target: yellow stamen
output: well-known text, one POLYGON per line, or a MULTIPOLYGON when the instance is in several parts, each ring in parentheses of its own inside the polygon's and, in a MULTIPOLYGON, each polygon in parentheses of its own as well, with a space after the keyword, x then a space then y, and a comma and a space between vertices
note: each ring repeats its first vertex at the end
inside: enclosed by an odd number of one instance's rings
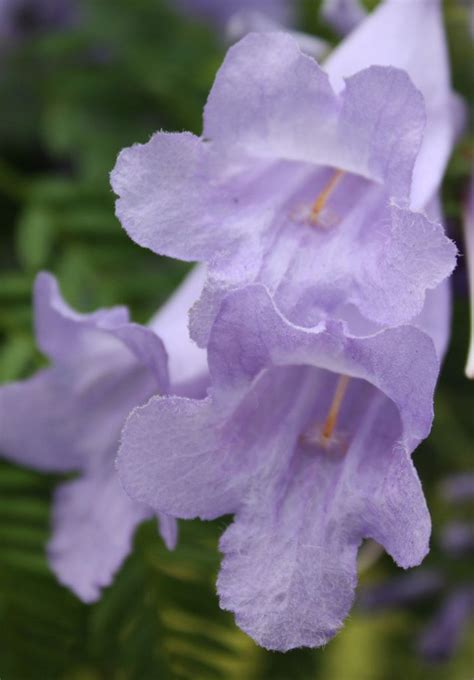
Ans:
POLYGON ((317 224, 319 220, 319 217, 324 207, 332 192, 333 192, 344 173, 342 170, 336 170, 312 205, 310 213, 309 220, 312 224, 317 224))
POLYGON ((323 441, 329 441, 336 427, 340 409, 350 380, 350 377, 346 375, 341 375, 338 380, 332 403, 331 404, 326 420, 323 426, 322 433, 323 441))

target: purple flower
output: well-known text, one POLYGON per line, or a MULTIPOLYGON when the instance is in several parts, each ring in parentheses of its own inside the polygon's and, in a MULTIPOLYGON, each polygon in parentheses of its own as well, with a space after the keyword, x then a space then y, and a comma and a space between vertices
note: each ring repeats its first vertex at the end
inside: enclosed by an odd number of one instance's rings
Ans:
MULTIPOLYGON (((133 533, 138 523, 154 514, 149 507, 130 500, 121 487, 113 466, 121 429, 128 412, 154 395, 172 392, 199 396, 205 392, 205 353, 192 346, 187 336, 187 310, 202 288, 202 271, 197 270, 147 328, 129 322, 127 310, 122 307, 100 310, 91 314, 77 314, 61 298, 55 278, 45 273, 38 275, 35 286, 35 315, 38 344, 53 366, 40 371, 28 380, 4 386, 0 389, 0 451, 11 460, 41 470, 58 472, 79 471, 80 476, 59 486, 55 496, 53 515, 53 534, 48 549, 50 563, 60 581, 69 587, 85 602, 99 598, 101 588, 110 584, 115 573, 130 550, 133 533), (166 350, 158 334, 162 335, 171 351, 169 371, 166 350)), ((171 549, 176 543, 176 520, 158 512, 161 536, 171 549)))
MULTIPOLYGON (((392 67, 371 66, 346 79, 343 91, 336 94, 326 73, 310 58, 302 54, 291 37, 281 34, 250 35, 230 50, 218 75, 205 108, 203 137, 159 132, 147 143, 122 151, 112 174, 112 186, 119 196, 116 213, 132 239, 156 252, 186 260, 208 262, 210 275, 201 301, 193 311, 191 331, 198 344, 206 345, 214 316, 226 291, 250 282, 261 282, 269 289, 280 310, 294 323, 310 327, 327 316, 345 316, 348 305, 373 322, 390 326, 405 322, 421 311, 427 290, 435 288, 452 270, 456 252, 440 225, 406 207, 411 192, 424 210, 434 196, 439 182, 439 170, 447 160, 431 150, 431 167, 419 183, 412 185, 412 174, 418 152, 439 139, 423 138, 425 115, 422 96, 404 72, 392 67)), ((351 52, 343 49, 328 61, 329 76, 339 83, 339 70, 347 68, 351 52)))
POLYGON ((471 178, 464 216, 464 235, 468 272, 471 306, 470 314, 471 318, 471 336, 468 357, 465 370, 467 378, 474 379, 474 174, 471 178))
POLYGON ((321 9, 322 16, 340 35, 345 35, 351 31, 366 17, 367 13, 360 0, 324 0, 321 9))
POLYGON ((121 479, 130 495, 159 511, 178 517, 211 519, 232 512, 236 518, 222 538, 220 547, 225 556, 217 584, 222 607, 234 611, 237 623, 263 647, 280 650, 324 644, 339 630, 351 605, 356 583, 356 555, 363 538, 372 538, 383 546, 404 569, 419 563, 427 553, 431 522, 418 478, 409 454, 429 432, 432 418, 432 396, 439 364, 433 343, 425 332, 410 326, 384 330, 367 337, 352 336, 341 321, 325 321, 310 329, 294 325, 280 314, 266 289, 258 284, 230 293, 223 302, 213 326, 207 354, 212 382, 208 398, 193 400, 176 397, 155 397, 131 414, 124 429, 117 464, 121 479))

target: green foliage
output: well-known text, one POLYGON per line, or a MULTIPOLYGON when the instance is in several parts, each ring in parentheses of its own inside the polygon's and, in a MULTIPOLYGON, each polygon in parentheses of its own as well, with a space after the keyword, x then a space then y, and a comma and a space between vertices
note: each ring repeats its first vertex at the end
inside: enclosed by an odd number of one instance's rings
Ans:
MULTIPOLYGON (((81 3, 82 21, 67 31, 43 34, 1 54, 0 95, 3 110, 0 119, 0 382, 27 377, 44 361, 36 349, 31 327, 31 288, 35 273, 44 267, 56 273, 69 303, 83 310, 120 303, 129 305, 136 320, 145 321, 173 290, 186 271, 186 265, 157 257, 131 242, 116 221, 108 176, 120 148, 146 139, 158 128, 201 130, 201 110, 224 50, 209 28, 177 16, 163 0, 87 0, 81 3)), ((401 675, 411 679, 460 680, 470 678, 469 638, 452 664, 429 669, 414 654, 413 641, 427 615, 432 613, 437 603, 373 617, 354 611, 342 633, 325 650, 301 650, 283 655, 265 652, 237 629, 231 615, 219 609, 214 585, 219 561, 217 542, 227 523, 182 522, 179 546, 173 553, 164 548, 153 521, 144 524, 137 533, 133 552, 100 602, 86 607, 56 581, 45 560, 49 532, 51 500, 58 479, 0 462, 0 680, 148 680, 177 679, 282 680, 397 680, 401 675)), ((432 437, 415 456, 437 527, 453 513, 439 498, 439 480, 444 474, 468 469, 473 454, 472 385, 463 378, 463 360, 468 338, 465 299, 456 307, 453 342, 437 398, 437 418, 432 437)), ((455 1, 445 3, 456 86, 466 96, 472 96, 472 76, 469 62, 465 12, 455 1)), ((467 137, 454 155, 444 189, 444 201, 454 235, 460 234, 460 204, 473 156, 467 137)), ((437 547, 436 534, 430 564, 444 567, 453 583, 472 577, 472 565, 446 563, 437 547)), ((336 37, 317 17, 313 0, 303 0, 301 15, 307 27, 333 41, 336 37)), ((385 557, 362 578, 368 583, 397 573, 385 557)), ((460 507, 459 516, 469 520, 468 509, 460 507)))

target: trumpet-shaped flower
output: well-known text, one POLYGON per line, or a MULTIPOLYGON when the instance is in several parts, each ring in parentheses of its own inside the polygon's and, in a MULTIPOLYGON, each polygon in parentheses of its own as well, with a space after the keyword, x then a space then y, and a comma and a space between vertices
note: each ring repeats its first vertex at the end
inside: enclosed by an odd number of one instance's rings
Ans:
POLYGON ((207 354, 212 383, 207 399, 155 397, 132 413, 125 426, 117 463, 123 484, 131 496, 157 510, 177 517, 210 519, 234 512, 234 523, 225 531, 220 546, 225 558, 217 584, 222 606, 235 612, 237 623, 263 647, 279 650, 324 644, 338 631, 351 606, 356 582, 356 550, 366 537, 378 541, 404 569, 420 563, 428 549, 430 521, 419 480, 409 456, 429 431, 432 418, 432 396, 439 365, 433 341, 423 330, 410 326, 386 329, 369 336, 351 335, 342 321, 323 321, 313 328, 298 327, 280 314, 267 290, 259 284, 230 293, 223 302, 213 326, 207 354))
MULTIPOLYGON (((442 227, 408 208, 414 166, 423 141, 425 110, 422 96, 405 72, 389 66, 371 66, 346 79, 343 91, 335 92, 328 76, 312 59, 302 54, 294 40, 285 34, 251 34, 231 48, 217 76, 206 106, 202 139, 189 134, 156 133, 148 143, 122 151, 112 174, 112 185, 119 198, 116 212, 126 230, 139 243, 159 253, 186 260, 207 261, 210 275, 201 303, 193 310, 192 335, 205 346, 210 327, 223 295, 230 289, 250 282, 262 282, 271 292, 280 310, 294 322, 308 327, 328 315, 337 317, 348 304, 356 308, 366 319, 385 325, 396 325, 412 318, 421 311, 427 290, 436 287, 454 267, 455 247, 445 237, 442 227)), ((436 189, 428 176, 424 186, 427 201, 436 189)), ((335 82, 341 59, 334 61, 335 82)))
MULTIPOLYGON (((197 271, 147 328, 130 322, 126 308, 114 308, 80 315, 66 305, 60 295, 55 278, 45 273, 38 275, 35 286, 36 328, 39 347, 52 360, 52 366, 40 371, 28 380, 3 386, 0 390, 0 452, 11 460, 40 470, 59 472, 79 471, 80 476, 59 486, 55 496, 53 514, 53 533, 48 549, 51 566, 60 580, 86 602, 99 598, 101 588, 110 584, 114 574, 130 550, 134 530, 141 521, 154 515, 149 507, 131 500, 121 488, 114 466, 121 428, 129 411, 155 394, 169 394, 170 386, 180 394, 201 394, 206 367, 204 352, 192 348, 187 336, 187 309, 202 288, 202 272, 197 271), (162 330, 171 351, 170 372, 165 348, 158 334, 162 330)), ((161 536, 171 549, 176 543, 176 520, 158 512, 161 536)))

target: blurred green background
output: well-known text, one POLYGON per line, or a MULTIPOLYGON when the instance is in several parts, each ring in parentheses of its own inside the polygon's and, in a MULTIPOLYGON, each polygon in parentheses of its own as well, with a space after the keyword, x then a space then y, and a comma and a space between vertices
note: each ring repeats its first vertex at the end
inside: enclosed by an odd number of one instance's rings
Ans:
MULTIPOLYGON (((214 28, 177 14, 161 0, 79 0, 77 15, 67 29, 50 31, 25 28, 23 35, 0 39, 0 383, 28 376, 42 363, 31 329, 31 285, 38 269, 51 269, 59 278, 66 300, 83 311, 119 303, 129 304, 135 319, 144 322, 165 299, 187 271, 184 264, 159 258, 130 241, 114 216, 114 198, 107 179, 119 149, 134 142, 145 142, 156 129, 200 131, 202 108, 226 47, 214 28)), ((354 608, 342 632, 324 649, 277 654, 264 651, 237 629, 230 614, 219 611, 214 585, 219 562, 217 543, 226 521, 182 523, 178 549, 167 553, 152 523, 144 524, 137 534, 133 553, 98 605, 86 606, 56 582, 46 563, 44 547, 49 535, 50 498, 58 479, 0 462, 0 680, 154 680, 163 678, 273 680, 374 680, 425 679, 471 680, 474 676, 474 628, 472 623, 453 659, 430 665, 416 654, 416 637, 439 605, 439 597, 406 608, 373 614, 354 608)), ((438 392, 434 433, 414 456, 434 519, 433 549, 425 564, 444 571, 448 588, 473 579, 473 559, 449 559, 439 548, 438 533, 444 522, 455 519, 473 520, 473 505, 448 506, 438 490, 444 475, 472 470, 474 431, 474 385, 464 378, 463 366, 468 340, 468 306, 463 259, 454 280, 456 297, 452 342, 438 392)), ((472 105, 473 57, 467 29, 468 5, 453 1, 444 5, 456 88, 472 105)), ((461 244, 461 205, 472 160, 468 134, 454 153, 442 194, 450 233, 461 244)), ((318 18, 318 1, 300 2, 300 26, 335 43, 338 37, 318 18)), ((362 574, 362 584, 377 583, 400 573, 385 555, 362 574)))

